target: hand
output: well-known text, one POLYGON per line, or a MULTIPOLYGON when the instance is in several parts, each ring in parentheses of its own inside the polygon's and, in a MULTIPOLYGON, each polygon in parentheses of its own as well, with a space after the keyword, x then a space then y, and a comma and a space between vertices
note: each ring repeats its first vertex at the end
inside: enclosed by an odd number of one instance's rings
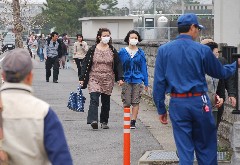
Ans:
POLYGON ((121 86, 125 83, 124 82, 123 80, 119 80, 118 83, 119 86, 121 86))
POLYGON ((83 86, 84 81, 79 81, 80 85, 83 86))
POLYGON ((234 108, 236 105, 236 98, 234 97, 229 97, 229 99, 228 97, 229 101, 234 108))
POLYGON ((47 60, 47 56, 44 56, 44 59, 47 60))
POLYGON ((215 107, 218 108, 222 106, 223 102, 223 98, 220 98, 217 94, 216 99, 217 99, 216 102, 215 107))
POLYGON ((167 113, 166 113, 162 115, 159 115, 159 119, 162 124, 168 124, 167 115, 167 113))
POLYGON ((145 86, 144 89, 146 91, 148 91, 148 86, 145 86))

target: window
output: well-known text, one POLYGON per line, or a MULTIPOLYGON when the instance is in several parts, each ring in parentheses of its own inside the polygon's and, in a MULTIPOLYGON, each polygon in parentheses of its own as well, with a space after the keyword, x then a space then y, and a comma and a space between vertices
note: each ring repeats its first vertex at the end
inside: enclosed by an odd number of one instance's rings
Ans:
POLYGON ((145 18, 145 27, 154 27, 154 18, 145 18))

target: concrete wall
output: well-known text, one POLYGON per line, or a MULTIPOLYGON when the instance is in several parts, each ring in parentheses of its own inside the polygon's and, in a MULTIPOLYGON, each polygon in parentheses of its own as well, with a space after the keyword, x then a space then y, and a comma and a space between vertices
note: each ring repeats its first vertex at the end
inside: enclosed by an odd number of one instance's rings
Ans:
POLYGON ((214 40, 218 43, 228 43, 229 46, 235 46, 239 47, 240 43, 240 0, 214 0, 214 40))
POLYGON ((124 39, 129 30, 132 30, 133 28, 133 20, 129 19, 130 20, 126 20, 122 19, 124 20, 87 20, 82 21, 82 32, 84 37, 86 38, 95 39, 99 28, 109 28, 112 34, 112 38, 115 39, 124 39))

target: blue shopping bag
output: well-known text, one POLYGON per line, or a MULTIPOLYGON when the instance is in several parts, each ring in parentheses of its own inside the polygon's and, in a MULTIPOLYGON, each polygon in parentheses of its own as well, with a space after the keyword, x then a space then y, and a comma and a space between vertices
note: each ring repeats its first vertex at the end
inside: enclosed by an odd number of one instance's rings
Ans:
POLYGON ((78 92, 71 92, 69 98, 67 106, 69 109, 77 112, 84 112, 84 105, 86 98, 83 96, 81 86, 78 86, 77 91, 78 92))

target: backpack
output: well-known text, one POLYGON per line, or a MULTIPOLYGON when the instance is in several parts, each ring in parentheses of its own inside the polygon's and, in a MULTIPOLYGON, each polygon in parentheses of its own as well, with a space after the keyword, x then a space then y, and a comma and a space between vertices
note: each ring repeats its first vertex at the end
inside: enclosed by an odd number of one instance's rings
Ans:
MULTIPOLYGON (((59 44, 58 48, 57 49, 58 53, 58 57, 60 58, 65 54, 64 45, 65 45, 62 39, 57 39, 57 41, 59 44)), ((49 46, 51 39, 52 38, 48 38, 47 41, 47 46, 49 46)))

